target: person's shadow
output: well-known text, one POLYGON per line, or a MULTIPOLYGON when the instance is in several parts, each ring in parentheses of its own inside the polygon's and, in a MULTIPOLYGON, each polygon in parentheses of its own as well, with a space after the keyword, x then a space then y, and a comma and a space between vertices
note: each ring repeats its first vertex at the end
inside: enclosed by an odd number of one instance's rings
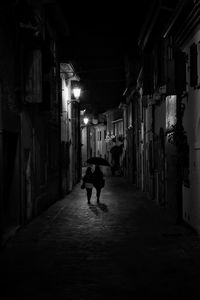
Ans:
POLYGON ((97 216, 99 215, 98 207, 99 208, 104 212, 108 212, 108 208, 106 204, 102 203, 98 203, 97 205, 93 204, 90 203, 89 206, 90 210, 97 216))
POLYGON ((99 215, 99 213, 96 205, 90 203, 89 206, 90 210, 97 216, 99 215))
POLYGON ((102 203, 98 203, 98 207, 104 212, 108 212, 108 208, 106 204, 102 203))

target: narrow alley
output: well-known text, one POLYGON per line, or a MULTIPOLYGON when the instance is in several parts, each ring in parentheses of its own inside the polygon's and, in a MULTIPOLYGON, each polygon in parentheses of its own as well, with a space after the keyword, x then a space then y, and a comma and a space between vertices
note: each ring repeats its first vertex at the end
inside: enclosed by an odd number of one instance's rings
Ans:
POLYGON ((102 192, 101 203, 97 206, 94 190, 90 207, 87 203, 85 191, 80 188, 81 182, 77 184, 72 192, 56 203, 26 226, 17 232, 15 236, 9 240, 0 253, 1 268, 1 278, 0 299, 38 299, 75 299, 79 300, 114 299, 173 299, 177 297, 196 299, 199 292, 200 271, 200 239, 193 230, 183 224, 177 224, 166 214, 165 209, 157 205, 154 201, 147 199, 143 193, 135 189, 134 185, 130 184, 122 177, 115 177, 107 176, 105 186, 102 192))

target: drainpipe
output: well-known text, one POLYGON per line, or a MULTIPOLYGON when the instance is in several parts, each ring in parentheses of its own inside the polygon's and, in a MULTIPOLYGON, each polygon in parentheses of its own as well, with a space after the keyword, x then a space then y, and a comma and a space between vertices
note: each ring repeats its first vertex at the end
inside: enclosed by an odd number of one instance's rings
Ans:
MULTIPOLYGON (((176 190, 177 208, 177 221, 178 223, 182 221, 182 163, 180 159, 181 155, 180 156, 180 151, 183 150, 179 148, 182 146, 178 145, 177 145, 176 149, 177 155, 177 175, 176 190)), ((182 125, 182 104, 181 100, 182 100, 180 95, 177 95, 177 126, 181 131, 182 125)))
POLYGON ((90 158, 90 125, 87 124, 86 126, 87 130, 87 159, 90 158))
POLYGON ((152 160, 152 164, 153 170, 152 170, 153 175, 152 182, 152 196, 154 200, 155 198, 155 170, 155 160, 158 158, 154 157, 155 150, 154 152, 155 142, 155 104, 153 104, 152 107, 152 157, 153 155, 152 160))
POLYGON ((1 181, 0 188, 0 248, 3 242, 3 203, 4 195, 3 191, 4 185, 3 178, 4 180, 3 171, 4 167, 3 166, 3 128, 2 111, 2 83, 0 83, 0 183, 1 181))
POLYGON ((58 192, 59 198, 62 198, 63 194, 62 187, 62 157, 61 140, 61 123, 62 105, 62 88, 60 76, 60 66, 58 62, 57 65, 57 78, 58 96, 57 94, 58 100, 58 151, 59 155, 58 159, 59 173, 58 177, 59 175, 58 181, 59 179, 58 188, 58 192))
POLYGON ((82 180, 81 179, 82 171, 82 166, 81 161, 82 163, 81 147, 81 131, 80 116, 80 105, 78 102, 77 114, 78 112, 78 125, 77 123, 78 128, 77 130, 78 136, 77 141, 78 139, 78 150, 77 148, 78 152, 78 181, 82 180))

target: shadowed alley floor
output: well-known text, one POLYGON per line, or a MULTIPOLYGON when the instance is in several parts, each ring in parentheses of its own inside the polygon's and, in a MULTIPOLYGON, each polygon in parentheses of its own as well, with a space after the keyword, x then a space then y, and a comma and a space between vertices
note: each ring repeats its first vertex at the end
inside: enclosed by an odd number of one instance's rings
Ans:
POLYGON ((75 299, 79 300, 114 299, 172 299, 179 297, 194 299, 199 295, 200 273, 200 238, 190 229, 183 225, 177 225, 169 218, 164 209, 159 207, 155 202, 146 198, 142 192, 138 191, 122 177, 108 177, 101 198, 101 204, 97 206, 94 192, 93 190, 92 203, 89 207, 86 200, 85 190, 80 190, 80 183, 74 188, 73 192, 54 204, 50 208, 24 228, 18 231, 15 237, 8 242, 6 246, 0 253, 1 284, 0 293, 0 299, 75 299))

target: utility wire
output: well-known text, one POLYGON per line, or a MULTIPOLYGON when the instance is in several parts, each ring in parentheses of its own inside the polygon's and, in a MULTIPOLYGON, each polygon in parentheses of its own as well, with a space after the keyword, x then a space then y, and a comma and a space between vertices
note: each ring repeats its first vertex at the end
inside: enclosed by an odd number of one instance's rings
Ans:
POLYGON ((86 70, 82 70, 78 71, 76 69, 76 73, 81 73, 96 72, 100 72, 105 71, 103 72, 107 71, 122 70, 123 70, 125 69, 121 67, 117 67, 115 68, 108 68, 102 69, 104 68, 100 69, 92 69, 88 70, 90 69, 86 70))
POLYGON ((125 79, 121 79, 117 80, 116 78, 116 80, 112 80, 100 79, 92 79, 89 81, 94 82, 109 82, 107 83, 112 82, 125 82, 126 80, 125 79))

